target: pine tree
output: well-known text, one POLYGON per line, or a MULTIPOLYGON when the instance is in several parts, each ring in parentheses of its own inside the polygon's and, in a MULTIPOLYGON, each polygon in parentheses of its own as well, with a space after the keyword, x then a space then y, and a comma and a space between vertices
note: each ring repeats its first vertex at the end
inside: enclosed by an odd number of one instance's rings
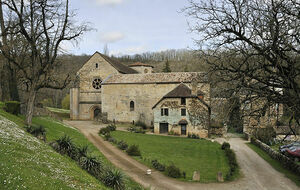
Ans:
POLYGON ((171 72, 170 65, 169 66, 169 61, 167 60, 165 64, 165 69, 164 67, 162 71, 166 73, 171 72))

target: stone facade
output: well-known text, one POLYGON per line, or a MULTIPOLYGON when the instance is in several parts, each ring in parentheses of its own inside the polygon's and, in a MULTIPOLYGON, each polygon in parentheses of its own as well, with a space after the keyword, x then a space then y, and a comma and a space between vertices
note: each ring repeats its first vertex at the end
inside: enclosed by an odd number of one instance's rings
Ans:
POLYGON ((176 134, 181 135, 196 134, 205 139, 208 135, 208 122, 209 116, 208 107, 203 104, 199 99, 195 98, 185 98, 185 105, 181 104, 181 98, 165 98, 158 104, 153 108, 154 116, 154 133, 162 133, 166 131, 161 131, 163 126, 169 127, 167 128, 167 132, 176 134), (168 113, 167 116, 164 112, 165 109, 168 109, 168 113))
MULTIPOLYGON (((149 126, 154 126, 155 112, 152 108, 168 93, 181 84, 185 84, 195 95, 201 91, 201 97, 203 97, 203 102, 210 103, 210 86, 206 78, 203 73, 190 72, 174 73, 153 73, 152 66, 140 63, 131 65, 130 68, 113 60, 97 52, 96 52, 78 72, 77 75, 79 79, 79 86, 70 90, 70 118, 76 120, 92 120, 98 115, 104 115, 108 121, 125 122, 135 122, 140 121, 145 123, 149 126)), ((201 102, 191 98, 187 100, 187 120, 190 122, 188 128, 190 132, 201 134, 201 136, 207 136, 207 123, 198 124, 196 119, 193 124, 191 119, 198 114, 197 109, 198 104, 202 108, 201 102)), ((203 108, 200 115, 208 108, 203 108)))

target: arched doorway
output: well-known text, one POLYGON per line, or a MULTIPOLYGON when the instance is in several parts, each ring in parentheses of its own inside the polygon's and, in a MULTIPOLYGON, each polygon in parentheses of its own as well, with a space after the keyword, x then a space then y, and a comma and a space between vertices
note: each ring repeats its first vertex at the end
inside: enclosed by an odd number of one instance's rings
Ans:
POLYGON ((97 106, 94 110, 93 115, 93 119, 95 119, 99 117, 101 113, 101 111, 97 106))

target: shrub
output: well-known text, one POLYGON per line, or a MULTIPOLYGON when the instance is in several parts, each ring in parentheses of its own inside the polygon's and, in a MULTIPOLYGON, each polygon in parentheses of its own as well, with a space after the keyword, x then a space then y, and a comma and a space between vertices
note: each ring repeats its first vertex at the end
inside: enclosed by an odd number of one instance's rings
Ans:
POLYGON ((78 149, 74 144, 69 136, 65 135, 61 137, 53 143, 51 144, 54 149, 61 154, 66 154, 72 158, 73 159, 78 157, 77 151, 78 149))
POLYGON ((85 170, 91 174, 95 176, 100 175, 100 174, 102 171, 103 166, 102 162, 95 157, 87 155, 86 155, 82 157, 81 157, 79 161, 79 165, 85 170))
POLYGON ((136 133, 140 133, 145 134, 146 131, 141 128, 141 127, 136 126, 132 126, 128 128, 128 131, 136 133))
POLYGON ((238 167, 238 166, 235 153, 234 152, 232 149, 225 149, 225 154, 228 159, 230 170, 228 174, 226 175, 225 179, 227 180, 231 180, 236 171, 237 171, 238 167))
POLYGON ((70 96, 68 93, 63 99, 61 103, 63 109, 65 109, 69 110, 70 108, 70 96))
POLYGON ((109 137, 108 139, 107 137, 107 141, 108 141, 115 144, 117 143, 117 140, 115 138, 111 137, 109 137))
POLYGON ((111 124, 106 127, 109 131, 115 131, 116 129, 116 125, 112 124, 111 124))
POLYGON ((107 128, 101 128, 99 131, 100 136, 101 135, 105 135, 104 136, 110 133, 110 130, 107 128))
POLYGON ((122 150, 127 150, 128 149, 128 145, 125 141, 121 140, 118 144, 118 148, 122 150))
POLYGON ((197 134, 191 133, 193 134, 190 133, 189 132, 187 137, 189 138, 196 139, 200 139, 199 135, 197 134))
POLYGON ((31 134, 38 138, 43 140, 46 141, 46 131, 44 127, 42 126, 26 126, 26 131, 31 134))
POLYGON ((140 121, 137 121, 135 124, 135 126, 138 126, 145 130, 146 128, 147 130, 147 126, 144 122, 140 121))
POLYGON ((253 136, 266 144, 271 145, 274 138, 276 137, 276 133, 273 127, 270 126, 266 128, 256 128, 253 132, 253 136))
POLYGON ((223 142, 222 147, 221 145, 221 149, 225 150, 226 149, 230 149, 230 144, 227 142, 223 142))
POLYGON ((89 150, 87 149, 89 149, 88 146, 88 145, 80 147, 79 147, 77 152, 78 154, 78 160, 82 157, 86 157, 87 155, 89 150))
POLYGON ((138 145, 133 145, 129 146, 129 147, 126 152, 127 152, 128 155, 133 156, 141 156, 141 155, 138 145))
POLYGON ((9 101, 5 102, 4 110, 9 113, 16 115, 20 114, 20 102, 14 101, 9 101))
POLYGON ((110 134, 111 133, 106 133, 104 137, 104 140, 108 141, 111 137, 112 138, 110 134))
POLYGON ((102 182, 107 186, 115 190, 124 190, 125 188, 125 178, 123 174, 119 170, 115 169, 107 169, 103 174, 101 178, 102 178, 102 182))
POLYGON ((179 168, 177 168, 174 164, 170 164, 172 165, 167 166, 165 171, 166 171, 167 176, 175 178, 180 178, 181 176, 181 172, 179 168))
POLYGON ((165 165, 164 165, 160 163, 156 160, 152 160, 151 163, 153 167, 154 168, 160 171, 165 171, 165 165))

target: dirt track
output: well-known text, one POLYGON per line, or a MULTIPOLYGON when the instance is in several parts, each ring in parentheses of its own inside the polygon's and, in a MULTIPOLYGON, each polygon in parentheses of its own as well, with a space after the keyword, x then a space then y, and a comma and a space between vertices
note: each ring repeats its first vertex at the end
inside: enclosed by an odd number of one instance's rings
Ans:
POLYGON ((191 182, 181 182, 165 176, 159 172, 153 170, 151 175, 145 175, 146 171, 148 168, 144 165, 138 162, 107 142, 102 140, 102 138, 98 136, 99 125, 93 125, 93 123, 89 121, 65 121, 65 123, 77 128, 103 153, 105 157, 113 163, 117 167, 121 169, 129 176, 137 182, 146 187, 151 187, 151 189, 163 189, 178 190, 182 189, 187 190, 261 190, 295 190, 300 189, 290 180, 275 170, 265 161, 261 158, 245 144, 247 142, 239 138, 231 138, 229 142, 236 153, 243 177, 237 181, 226 183, 214 183, 206 184, 191 182))

